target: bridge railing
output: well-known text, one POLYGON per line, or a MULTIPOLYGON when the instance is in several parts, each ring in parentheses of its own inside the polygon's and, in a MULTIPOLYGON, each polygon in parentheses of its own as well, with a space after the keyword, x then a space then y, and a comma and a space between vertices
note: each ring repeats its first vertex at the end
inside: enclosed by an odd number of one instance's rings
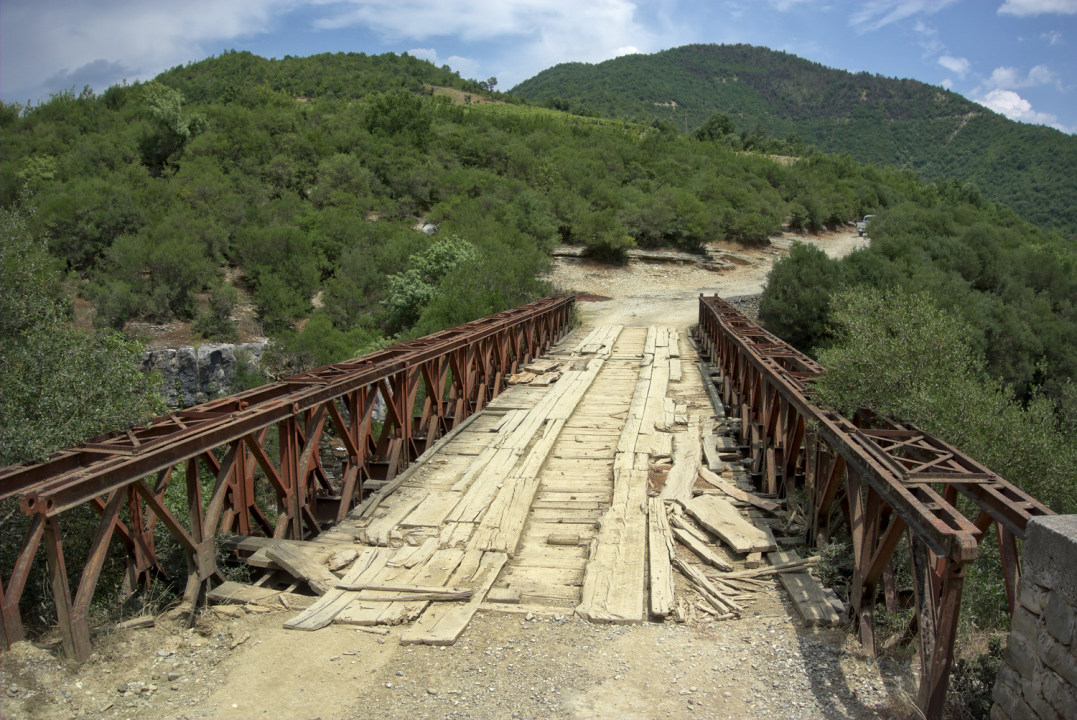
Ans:
POLYGON ((553 295, 542 300, 341 363, 326 366, 267 385, 175 412, 57 453, 44 463, 0 468, 0 500, 17 497, 21 511, 29 517, 29 526, 12 567, 0 568, 0 629, 4 646, 25 636, 19 605, 39 549, 43 547, 65 653, 81 661, 90 655, 88 611, 112 540, 118 537, 127 551, 128 581, 146 583, 161 566, 153 538, 159 522, 182 549, 189 567, 184 600, 193 605, 210 584, 223 579, 216 565, 216 537, 222 533, 300 539, 316 535, 324 526, 342 520, 363 497, 364 486, 372 480, 390 481, 401 469, 502 391, 505 376, 543 352, 568 329, 573 298, 553 295), (101 515, 73 594, 59 516, 80 506, 91 506, 101 515), (318 449, 328 428, 343 447, 339 479, 325 467, 318 449), (175 488, 181 481, 184 511, 176 513, 175 488), (376 406, 384 408, 384 419, 374 418, 376 406), (173 486, 170 503, 164 495, 173 486))
POLYGON ((1053 514, 1046 506, 950 445, 914 427, 861 412, 851 420, 813 403, 811 380, 824 372, 817 363, 742 315, 735 307, 716 297, 699 296, 699 336, 704 356, 721 370, 721 397, 733 417, 740 417, 739 442, 751 452, 751 469, 767 492, 789 495, 803 487, 810 501, 810 540, 819 546, 844 524, 853 542, 854 566, 850 597, 864 650, 875 654, 874 614, 882 581, 888 610, 894 610, 893 558, 902 536, 907 536, 913 577, 921 660, 919 704, 928 718, 941 717, 952 660, 965 570, 977 557, 979 545, 993 524, 998 538, 1011 614, 1020 572, 1016 541, 1024 538, 1026 524, 1033 516, 1053 514), (958 507, 958 495, 966 496, 978 510, 974 518, 967 518, 958 507))

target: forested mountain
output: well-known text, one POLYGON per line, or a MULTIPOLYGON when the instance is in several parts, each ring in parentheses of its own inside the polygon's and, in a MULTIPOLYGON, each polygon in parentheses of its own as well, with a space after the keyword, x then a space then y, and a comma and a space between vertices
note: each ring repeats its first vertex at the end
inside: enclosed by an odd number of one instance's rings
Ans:
POLYGON ((842 223, 907 196, 916 182, 900 173, 857 165, 847 158, 814 153, 790 167, 731 145, 683 136, 667 125, 637 125, 500 102, 480 85, 410 56, 340 54, 269 61, 243 52, 229 54, 165 72, 155 82, 109 88, 102 95, 64 93, 34 108, 4 107, 0 142, 3 207, 23 212, 26 228, 44 241, 75 280, 79 293, 95 305, 97 325, 124 328, 132 320, 190 320, 211 339, 234 333, 228 320, 242 290, 250 294, 264 330, 287 341, 307 318, 304 334, 322 335, 317 361, 352 352, 361 344, 427 331, 517 304, 545 291, 540 280, 550 245, 565 240, 587 245, 596 256, 617 260, 631 245, 666 245, 692 250, 715 238, 761 243, 788 222, 810 231, 842 223), (441 225, 433 239, 413 228, 419 220, 441 225), (455 85, 461 103, 436 92, 455 85))
POLYGON ((901 226, 916 235, 916 243, 882 245, 857 268, 883 286, 903 277, 931 280, 931 288, 952 298, 981 334, 992 372, 1022 391, 1039 384, 1060 399, 1066 381, 1077 376, 1073 290, 1077 269, 1064 237, 1029 225, 958 180, 923 185, 911 172, 867 165, 754 131, 737 135, 728 117, 713 114, 695 133, 685 134, 666 119, 640 123, 603 119, 511 102, 480 84, 410 56, 345 54, 268 60, 245 53, 230 53, 166 72, 153 82, 58 95, 35 107, 0 105, 0 200, 4 218, 4 297, 47 295, 52 311, 5 324, 0 343, 0 387, 5 399, 3 428, 40 436, 53 412, 35 405, 36 389, 19 375, 55 336, 76 294, 98 328, 134 332, 140 323, 188 322, 195 333, 212 340, 235 339, 237 307, 253 307, 260 329, 275 340, 277 372, 312 367, 520 304, 551 290, 542 279, 552 245, 565 241, 586 245, 594 256, 617 262, 632 245, 675 247, 692 251, 715 239, 761 244, 784 227, 809 233, 844 224, 870 211, 879 214, 880 230, 901 226), (424 222, 440 226, 432 237, 416 229, 424 222), (797 156, 781 163, 772 154, 797 156))
POLYGON ((975 184, 991 199, 1002 202, 1031 222, 1077 234, 1077 138, 1052 129, 1014 122, 952 92, 916 81, 837 70, 782 52, 746 45, 689 45, 650 55, 624 56, 598 64, 568 63, 554 66, 519 84, 510 92, 533 103, 589 114, 644 121, 665 119, 688 131, 700 127, 714 112, 730 115, 741 133, 785 137, 791 134, 826 152, 848 152, 855 160, 911 169, 928 181, 950 177, 975 184))

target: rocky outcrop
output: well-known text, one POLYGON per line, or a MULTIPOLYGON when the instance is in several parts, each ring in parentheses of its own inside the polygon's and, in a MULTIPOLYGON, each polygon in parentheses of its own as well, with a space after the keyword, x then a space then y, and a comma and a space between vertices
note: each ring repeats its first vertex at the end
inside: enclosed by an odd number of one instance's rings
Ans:
POLYGON ((266 343, 225 344, 208 343, 192 347, 172 348, 155 350, 144 353, 141 367, 143 371, 157 371, 164 379, 162 393, 172 407, 189 407, 235 391, 234 382, 237 370, 244 362, 251 371, 257 371, 259 362, 266 348, 266 343))

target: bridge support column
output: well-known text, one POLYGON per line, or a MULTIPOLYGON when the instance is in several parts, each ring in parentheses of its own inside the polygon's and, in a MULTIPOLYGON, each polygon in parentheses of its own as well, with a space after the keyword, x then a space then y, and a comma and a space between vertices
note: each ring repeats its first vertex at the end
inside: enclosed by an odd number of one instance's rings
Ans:
POLYGON ((942 717, 954 650, 965 572, 964 564, 935 556, 923 541, 910 531, 909 535, 917 617, 919 626, 921 670, 917 704, 929 720, 942 717))

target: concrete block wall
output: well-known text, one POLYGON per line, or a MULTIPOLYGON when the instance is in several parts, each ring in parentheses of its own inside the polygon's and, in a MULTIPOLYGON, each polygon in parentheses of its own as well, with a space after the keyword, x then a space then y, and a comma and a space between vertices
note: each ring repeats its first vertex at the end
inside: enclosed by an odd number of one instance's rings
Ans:
POLYGON ((999 670, 993 695, 995 703, 991 715, 993 720, 1033 720, 1077 719, 1077 515, 1036 518, 1029 523, 1022 555, 1023 573, 1018 592, 1018 603, 1013 616, 1004 662, 999 670))

